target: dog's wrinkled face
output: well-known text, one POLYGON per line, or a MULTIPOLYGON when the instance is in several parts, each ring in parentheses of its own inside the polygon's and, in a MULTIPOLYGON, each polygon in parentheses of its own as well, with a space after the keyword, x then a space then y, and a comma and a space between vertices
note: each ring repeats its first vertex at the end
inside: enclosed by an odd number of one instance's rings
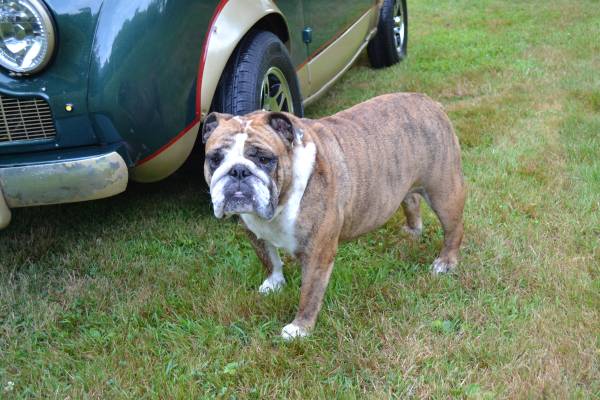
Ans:
POLYGON ((205 144, 205 157, 204 172, 206 181, 209 185, 215 216, 221 219, 224 215, 253 213, 264 219, 270 219, 274 216, 282 191, 289 179, 290 151, 293 141, 294 129, 288 116, 282 113, 256 112, 242 117, 216 113, 209 114, 205 119, 202 131, 202 137, 205 144))

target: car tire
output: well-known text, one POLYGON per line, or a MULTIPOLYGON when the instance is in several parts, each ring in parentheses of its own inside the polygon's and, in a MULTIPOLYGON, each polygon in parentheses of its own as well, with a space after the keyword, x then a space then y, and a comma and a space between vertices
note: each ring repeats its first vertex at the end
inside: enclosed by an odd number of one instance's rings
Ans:
POLYGON ((402 60, 407 54, 408 28, 408 17, 406 0, 384 0, 381 10, 376 34, 369 43, 367 49, 368 55, 371 65, 375 68, 381 68, 390 66, 395 64, 402 60))
POLYGON ((302 100, 296 73, 286 47, 276 35, 267 31, 251 31, 242 40, 229 60, 218 86, 213 109, 218 111, 235 115, 243 115, 259 109, 264 109, 270 111, 284 111, 293 113, 299 116, 303 116, 302 100))

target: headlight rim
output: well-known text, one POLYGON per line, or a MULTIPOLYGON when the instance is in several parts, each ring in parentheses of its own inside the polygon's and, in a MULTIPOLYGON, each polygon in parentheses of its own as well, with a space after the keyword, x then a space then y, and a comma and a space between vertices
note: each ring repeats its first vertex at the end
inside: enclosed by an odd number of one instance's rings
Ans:
POLYGON ((16 70, 0 61, 0 66, 6 70, 12 76, 29 76, 41 72, 49 63, 53 59, 56 43, 56 27, 53 19, 52 14, 46 5, 43 0, 13 0, 18 3, 28 3, 35 9, 42 23, 45 34, 46 46, 46 51, 44 56, 38 64, 32 68, 24 70, 22 69, 16 70))

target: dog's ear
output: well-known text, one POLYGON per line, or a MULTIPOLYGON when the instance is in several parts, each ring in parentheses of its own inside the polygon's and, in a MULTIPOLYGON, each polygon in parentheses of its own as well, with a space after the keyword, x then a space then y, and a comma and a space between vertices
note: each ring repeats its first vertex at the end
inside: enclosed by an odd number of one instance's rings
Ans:
POLYGON ((223 121, 228 120, 232 117, 232 115, 215 112, 211 112, 205 117, 202 127, 202 141, 204 145, 210 136, 219 124, 219 123, 223 121))
POLYGON ((271 112, 268 116, 268 124, 276 133, 280 135, 288 147, 292 147, 295 137, 299 134, 299 130, 295 128, 292 122, 289 117, 285 114, 280 112, 271 112))

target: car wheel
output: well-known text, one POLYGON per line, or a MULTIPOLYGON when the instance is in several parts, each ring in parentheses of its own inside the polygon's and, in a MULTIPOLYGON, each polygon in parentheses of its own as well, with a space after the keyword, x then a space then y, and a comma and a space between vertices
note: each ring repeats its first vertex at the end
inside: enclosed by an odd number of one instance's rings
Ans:
POLYGON ((303 116, 302 101, 297 77, 292 63, 286 48, 277 36, 270 32, 264 31, 255 31, 249 33, 240 43, 231 57, 220 81, 213 106, 215 110, 236 115, 242 115, 260 109, 271 111, 284 111, 303 116))
POLYGON ((390 66, 399 62, 406 56, 407 51, 408 29, 408 15, 407 11, 406 0, 384 0, 381 10, 376 34, 369 43, 367 50, 371 65, 375 68, 380 68, 390 66))

